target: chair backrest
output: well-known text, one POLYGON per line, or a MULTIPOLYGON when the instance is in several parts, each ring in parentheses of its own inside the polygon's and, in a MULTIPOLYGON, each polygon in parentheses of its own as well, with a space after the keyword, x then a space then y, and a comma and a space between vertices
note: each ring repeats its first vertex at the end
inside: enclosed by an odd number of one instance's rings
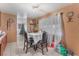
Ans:
POLYGON ((25 42, 28 42, 28 39, 27 32, 24 32, 24 38, 25 42))
POLYGON ((29 38, 31 43, 34 43, 33 37, 31 37, 29 38))
POLYGON ((44 31, 42 35, 42 41, 43 43, 47 43, 47 41, 48 37, 47 32, 44 31))

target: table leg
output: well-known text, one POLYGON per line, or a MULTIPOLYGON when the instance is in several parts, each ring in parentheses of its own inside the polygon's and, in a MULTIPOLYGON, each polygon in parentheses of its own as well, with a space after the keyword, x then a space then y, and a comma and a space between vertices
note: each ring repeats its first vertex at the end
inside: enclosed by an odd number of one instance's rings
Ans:
POLYGON ((37 48, 37 45, 34 45, 34 49, 36 52, 37 48))

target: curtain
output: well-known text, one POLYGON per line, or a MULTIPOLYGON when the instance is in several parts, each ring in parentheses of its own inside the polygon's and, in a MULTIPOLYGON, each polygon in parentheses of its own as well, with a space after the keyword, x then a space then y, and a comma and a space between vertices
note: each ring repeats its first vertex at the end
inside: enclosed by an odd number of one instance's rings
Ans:
POLYGON ((54 21, 55 31, 54 29, 55 33, 54 31, 55 39, 55 48, 58 43, 59 45, 60 40, 61 42, 62 36, 62 28, 61 24, 62 26, 61 21, 61 16, 59 12, 55 17, 54 21))

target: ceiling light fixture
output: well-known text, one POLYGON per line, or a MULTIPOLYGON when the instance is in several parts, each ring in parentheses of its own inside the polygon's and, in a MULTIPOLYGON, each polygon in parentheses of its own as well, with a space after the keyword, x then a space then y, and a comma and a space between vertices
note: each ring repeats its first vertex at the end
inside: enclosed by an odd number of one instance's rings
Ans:
POLYGON ((31 7, 33 8, 36 9, 34 8, 39 8, 40 5, 38 4, 36 4, 31 7))

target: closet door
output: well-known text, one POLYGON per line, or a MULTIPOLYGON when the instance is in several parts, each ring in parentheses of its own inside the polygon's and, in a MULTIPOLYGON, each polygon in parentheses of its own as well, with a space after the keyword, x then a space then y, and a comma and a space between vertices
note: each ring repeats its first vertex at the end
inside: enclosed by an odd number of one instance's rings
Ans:
POLYGON ((14 42, 16 42, 16 16, 10 15, 9 19, 10 17, 10 23, 8 25, 8 41, 9 43, 14 42))
POLYGON ((66 45, 67 49, 71 51, 76 55, 79 55, 79 32, 78 34, 79 30, 79 16, 78 18, 79 14, 79 5, 75 4, 74 4, 72 5, 71 5, 61 9, 61 12, 63 12, 63 18, 64 30, 64 34, 65 40, 64 38, 66 45), (72 16, 71 18, 69 17, 72 16))
POLYGON ((1 28, 1 11, 0 13, 0 30, 1 28))

